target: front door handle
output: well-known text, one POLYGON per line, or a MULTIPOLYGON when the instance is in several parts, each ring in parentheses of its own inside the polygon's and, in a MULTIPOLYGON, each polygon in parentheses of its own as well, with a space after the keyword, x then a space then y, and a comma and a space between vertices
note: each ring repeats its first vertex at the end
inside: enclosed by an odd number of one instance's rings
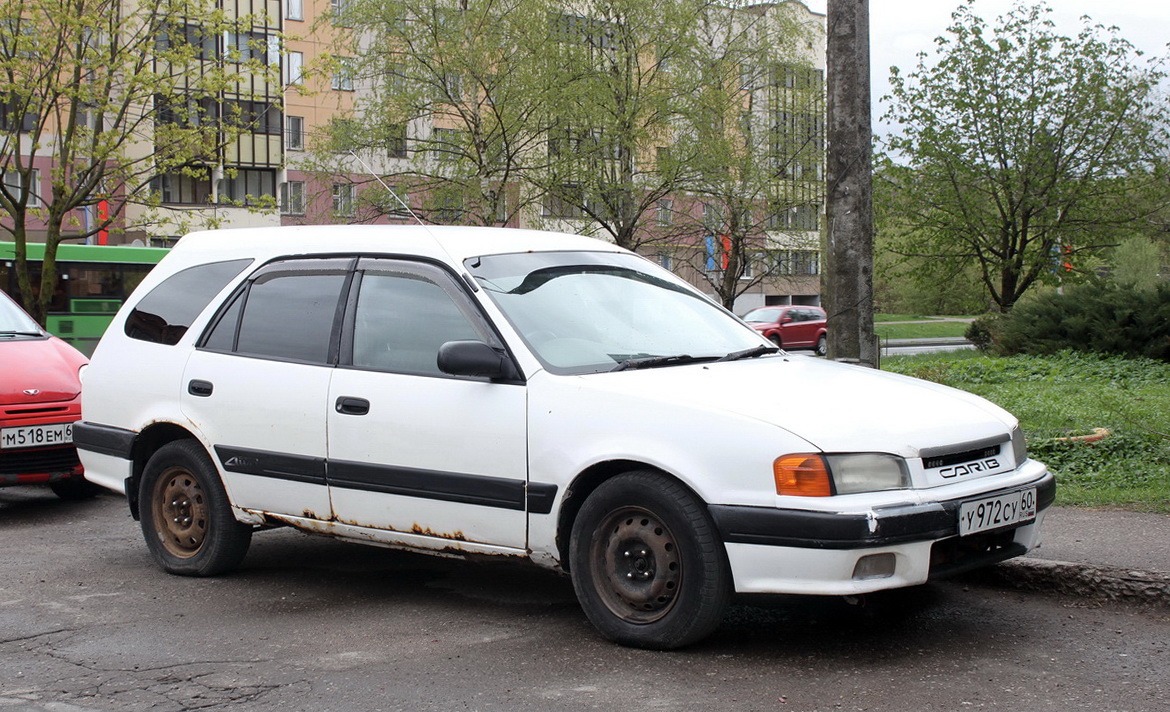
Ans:
POLYGON ((194 379, 189 382, 188 387, 188 393, 194 396, 201 397, 209 397, 213 391, 213 385, 211 382, 202 380, 194 379))
POLYGON ((370 404, 368 400, 362 398, 341 396, 336 400, 335 407, 338 413, 350 415, 364 415, 369 412, 370 404))

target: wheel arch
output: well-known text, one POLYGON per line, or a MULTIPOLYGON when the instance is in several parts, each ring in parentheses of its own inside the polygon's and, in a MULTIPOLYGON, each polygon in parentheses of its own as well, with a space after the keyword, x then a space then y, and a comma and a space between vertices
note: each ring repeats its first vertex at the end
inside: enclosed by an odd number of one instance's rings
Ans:
POLYGON ((595 463, 577 475, 566 489, 559 508, 556 532, 556 546, 561 568, 566 572, 570 571, 569 552, 570 540, 573 528, 581 508, 590 495, 602 484, 615 476, 637 470, 652 471, 672 480, 685 489, 700 503, 706 508, 707 503, 695 490, 679 477, 659 467, 641 461, 628 459, 618 459, 595 463))
POLYGON ((167 444, 177 440, 189 439, 199 442, 194 433, 179 425, 169 422, 156 422, 143 429, 135 439, 132 449, 132 470, 130 479, 127 481, 126 492, 132 516, 136 520, 140 520, 139 503, 139 484, 147 463, 155 452, 167 444))

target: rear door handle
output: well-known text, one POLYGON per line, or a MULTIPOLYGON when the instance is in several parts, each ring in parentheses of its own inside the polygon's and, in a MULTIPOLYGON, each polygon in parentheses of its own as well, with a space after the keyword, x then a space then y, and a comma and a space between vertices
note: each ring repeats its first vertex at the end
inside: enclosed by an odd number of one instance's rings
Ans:
POLYGON ((341 414, 354 415, 364 415, 369 412, 370 404, 368 400, 362 398, 342 396, 338 398, 335 404, 336 411, 341 414))
POLYGON ((213 389, 213 385, 211 382, 202 380, 195 379, 190 381, 188 385, 188 393, 194 396, 205 397, 212 395, 213 389))

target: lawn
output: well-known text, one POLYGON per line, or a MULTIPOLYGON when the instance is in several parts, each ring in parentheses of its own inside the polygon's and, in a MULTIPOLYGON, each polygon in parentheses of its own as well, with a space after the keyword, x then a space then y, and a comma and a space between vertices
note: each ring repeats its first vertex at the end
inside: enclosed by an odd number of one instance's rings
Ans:
POLYGON ((957 321, 919 321, 921 322, 889 324, 875 323, 875 333, 881 339, 925 339, 943 337, 963 337, 969 325, 965 322, 957 321))
POLYGON ((1069 353, 1046 357, 1019 356, 1007 358, 988 357, 973 351, 884 358, 883 369, 938 382, 981 395, 1009 410, 1021 420, 1031 456, 1046 462, 1058 479, 1058 504, 1069 506, 1117 507, 1141 511, 1170 512, 1170 364, 1147 360, 1136 360, 1069 353), (1092 433, 1095 428, 1106 428, 1110 435, 1093 444, 1066 439, 1092 433))

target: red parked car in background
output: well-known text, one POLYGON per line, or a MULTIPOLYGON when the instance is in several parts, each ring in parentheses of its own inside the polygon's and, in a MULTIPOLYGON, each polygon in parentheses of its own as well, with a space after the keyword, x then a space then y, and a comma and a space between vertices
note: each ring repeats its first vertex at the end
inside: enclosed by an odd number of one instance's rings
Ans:
POLYGON ((788 349, 815 349, 817 354, 823 356, 827 352, 826 329, 826 314, 820 307, 799 305, 780 305, 756 308, 746 314, 742 319, 778 346, 788 349))
POLYGON ((93 496, 102 490, 84 479, 83 470, 73 443, 73 423, 80 418, 80 370, 88 361, 81 353, 61 340, 47 333, 7 295, 0 291, 0 486, 46 484, 63 499, 80 499, 93 496))

